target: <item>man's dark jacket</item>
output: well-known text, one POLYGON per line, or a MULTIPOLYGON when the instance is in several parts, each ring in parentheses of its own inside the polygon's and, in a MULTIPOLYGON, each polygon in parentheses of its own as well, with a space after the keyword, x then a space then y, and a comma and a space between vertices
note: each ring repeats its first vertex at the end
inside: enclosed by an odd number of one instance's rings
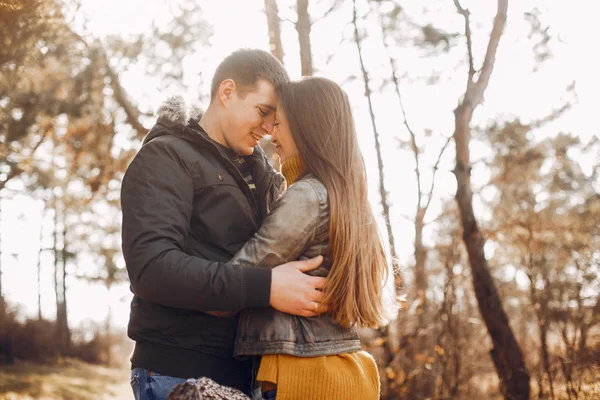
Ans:
POLYGON ((272 169, 262 149, 256 147, 252 156, 244 157, 251 169, 256 188, 255 195, 222 148, 212 141, 193 118, 189 119, 181 104, 171 99, 161 110, 157 123, 148 134, 142 147, 127 169, 122 183, 121 200, 123 217, 122 232, 122 248, 133 294, 128 334, 136 343, 131 364, 165 375, 185 378, 207 376, 220 383, 247 391, 246 378, 250 373, 248 364, 232 359, 232 353, 237 327, 237 317, 219 318, 202 312, 269 306, 271 270, 231 265, 228 261, 259 228, 273 201, 279 196, 284 178, 272 169))

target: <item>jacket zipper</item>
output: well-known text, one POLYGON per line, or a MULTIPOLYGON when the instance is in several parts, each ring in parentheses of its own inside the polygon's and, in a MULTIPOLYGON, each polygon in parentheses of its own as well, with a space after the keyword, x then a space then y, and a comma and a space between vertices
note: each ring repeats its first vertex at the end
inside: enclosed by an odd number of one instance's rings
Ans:
MULTIPOLYGON (((229 158, 225 156, 219 148, 211 141, 206 138, 200 133, 196 133, 197 137, 202 141, 210 145, 216 151, 219 156, 227 161, 230 168, 228 168, 230 173, 238 177, 238 185, 243 192, 248 203, 252 210, 256 220, 260 219, 261 213, 256 200, 249 187, 245 180, 237 168, 229 158), (232 167, 234 171, 230 171, 232 167), (243 181, 243 184, 239 183, 243 181)), ((184 127, 188 129, 196 130, 195 128, 186 126, 184 127)), ((170 130, 171 128, 167 126, 163 125, 166 128, 170 130)), ((194 138, 191 135, 190 138, 194 138)), ((258 224, 258 221, 254 222, 258 224)), ((258 192, 258 185, 257 190, 258 192)))
POLYGON ((235 174, 239 179, 238 184, 244 193, 246 198, 246 199, 256 215, 254 216, 260 216, 260 210, 256 200, 244 178, 241 174, 238 169, 233 162, 228 157, 224 156, 221 150, 213 143, 209 142, 217 152, 219 156, 227 161, 229 166, 230 173, 235 174), (239 183, 243 181, 243 184, 239 183))

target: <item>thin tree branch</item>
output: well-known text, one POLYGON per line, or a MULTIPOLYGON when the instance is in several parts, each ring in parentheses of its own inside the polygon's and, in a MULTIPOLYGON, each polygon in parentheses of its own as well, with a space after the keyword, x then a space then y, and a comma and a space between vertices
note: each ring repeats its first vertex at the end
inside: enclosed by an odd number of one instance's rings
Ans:
POLYGON ((16 166, 11 167, 11 169, 9 173, 5 179, 1 181, 0 182, 0 191, 4 189, 5 186, 9 181, 18 176, 23 172, 24 172, 21 168, 15 165, 16 166))
POLYGON ((396 258, 395 242, 392 227, 390 222, 389 207, 386 190, 385 190, 383 170, 384 169, 380 146, 379 135, 376 123, 374 111, 371 98, 371 91, 369 85, 369 79, 362 53, 362 49, 361 40, 358 28, 358 20, 356 6, 356 0, 353 0, 353 17, 354 37, 357 48, 361 70, 363 76, 365 93, 368 103, 371 122, 373 131, 376 150, 379 173, 379 188, 384 217, 387 229, 391 255, 395 269, 397 267, 396 258))
POLYGON ((395 91, 401 108, 403 119, 403 123, 410 135, 411 141, 411 148, 413 151, 415 162, 415 171, 417 183, 418 196, 417 201, 417 215, 421 207, 422 197, 421 176, 420 172, 419 149, 416 140, 416 136, 407 119, 407 114, 403 102, 403 98, 400 89, 399 80, 396 73, 396 66, 395 61, 390 52, 386 39, 386 32, 382 12, 379 13, 383 36, 383 43, 389 59, 395 91))
MULTIPOLYGON (((137 138, 142 138, 147 134, 148 130, 140 123, 139 119, 142 114, 137 107, 132 104, 125 90, 121 85, 117 74, 111 66, 107 55, 103 48, 99 46, 98 50, 103 59, 107 74, 110 79, 114 97, 117 102, 126 114, 126 121, 137 133, 137 138)), ((82 36, 71 30, 71 32, 89 51, 93 48, 82 36)))
POLYGON ((467 43, 467 47, 469 68, 466 93, 468 92, 473 84, 473 79, 476 72, 474 66, 474 60, 472 48, 472 36, 470 26, 470 13, 468 9, 464 9, 460 3, 460 0, 453 0, 458 12, 462 15, 465 21, 465 34, 467 43))
POLYGON ((436 217, 429 221, 424 221, 423 224, 425 226, 436 223, 442 220, 443 216, 444 218, 446 214, 442 211, 436 217))
POLYGON ((403 99, 401 93, 399 89, 399 85, 397 77, 395 73, 395 62, 390 54, 390 61, 392 68, 392 76, 394 81, 395 87, 402 113, 403 117, 403 123, 410 135, 411 141, 411 148, 413 152, 415 163, 415 172, 417 180, 418 192, 418 198, 417 205, 419 209, 421 206, 423 193, 422 192, 421 176, 420 167, 420 153, 418 145, 417 146, 416 136, 407 119, 407 114, 403 103, 403 99))
POLYGON ((473 111, 481 102, 485 91, 488 85, 493 69, 498 46, 506 22, 508 6, 508 0, 498 0, 498 7, 482 67, 478 78, 476 82, 473 81, 475 71, 473 65, 473 60, 471 34, 469 18, 469 11, 463 8, 460 4, 459 0, 453 0, 458 12, 465 18, 465 33, 467 40, 467 46, 469 57, 469 74, 467 84, 467 89, 462 103, 469 106, 473 111))
MULTIPOLYGON (((26 170, 23 169, 16 164, 11 166, 11 170, 7 176, 4 180, 0 181, 0 190, 2 190, 10 180, 18 176, 26 170)), ((49 132, 54 128, 54 123, 50 123, 44 132, 36 143, 32 149, 28 157, 31 161, 34 155, 46 138, 49 132)))
POLYGON ((313 20, 313 24, 317 22, 318 22, 326 17, 333 11, 338 7, 341 2, 340 0, 334 0, 334 1, 328 10, 324 12, 321 16, 316 18, 313 20))
POLYGON ((352 25, 352 22, 348 22, 341 31, 341 38, 333 48, 336 49, 333 53, 329 54, 326 59, 325 64, 328 65, 335 56, 338 55, 337 48, 338 50, 339 46, 343 44, 346 39, 344 36, 344 32, 345 32, 347 27, 352 25))
POLYGON ((131 102, 128 96, 120 83, 117 73, 112 68, 106 55, 104 54, 106 70, 111 82, 111 86, 115 99, 126 114, 126 122, 133 127, 133 128, 137 133, 137 138, 142 138, 147 134, 148 130, 139 122, 140 112, 131 102))
POLYGON ((471 104, 476 105, 481 102, 484 92, 488 85, 493 69, 498 46, 503 32, 507 17, 508 4, 508 0, 498 0, 498 8, 487 49, 483 65, 476 83, 471 104))
POLYGON ((428 194, 428 199, 426 204, 424 208, 424 214, 423 219, 424 219, 432 199, 435 185, 435 180, 436 174, 439 168, 439 164, 443 155, 449 144, 452 140, 454 136, 449 136, 441 149, 433 168, 433 172, 431 185, 428 194))
MULTIPOLYGON (((409 124, 406 111, 403 102, 403 98, 400 89, 399 79, 396 73, 396 65, 395 60, 392 56, 387 43, 385 26, 382 13, 380 11, 380 22, 384 38, 383 43, 387 53, 392 71, 392 78, 403 116, 403 123, 410 135, 411 139, 411 145, 415 160, 415 171, 417 180, 418 192, 417 208, 418 212, 421 211, 422 195, 423 197, 420 172, 419 151, 416 141, 416 134, 409 124)), ((423 214, 422 218, 424 219, 432 199, 434 188, 435 178, 439 165, 441 159, 445 151, 452 139, 452 136, 448 137, 439 154, 433 169, 432 183, 429 191, 426 206, 422 209, 423 214)))
POLYGON ((415 223, 414 222, 414 217, 408 215, 402 214, 401 213, 398 217, 402 219, 407 221, 415 223))

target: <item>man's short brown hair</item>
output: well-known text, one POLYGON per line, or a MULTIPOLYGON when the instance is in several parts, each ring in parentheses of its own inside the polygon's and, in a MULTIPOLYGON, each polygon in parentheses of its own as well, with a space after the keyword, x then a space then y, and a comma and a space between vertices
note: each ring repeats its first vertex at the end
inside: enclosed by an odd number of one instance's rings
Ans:
POLYGON ((289 77, 281 62, 271 54, 263 50, 255 49, 240 49, 227 56, 218 66, 213 77, 211 87, 211 101, 215 97, 221 82, 227 79, 232 79, 236 84, 239 91, 242 95, 255 89, 258 81, 263 79, 271 83, 277 89, 283 84, 289 82, 289 77))

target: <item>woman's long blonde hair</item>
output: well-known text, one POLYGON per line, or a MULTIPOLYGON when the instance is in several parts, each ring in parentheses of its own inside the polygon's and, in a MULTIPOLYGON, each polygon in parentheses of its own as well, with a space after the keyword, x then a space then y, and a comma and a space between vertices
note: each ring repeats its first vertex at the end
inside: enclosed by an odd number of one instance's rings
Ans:
POLYGON ((382 241, 367 196, 367 181, 364 161, 359 148, 350 104, 346 94, 336 82, 323 78, 312 77, 285 84, 280 90, 280 104, 288 119, 292 135, 307 170, 316 176, 324 185, 328 192, 330 213, 329 244, 333 263, 324 292, 323 304, 329 308, 329 313, 336 322, 344 326, 377 327, 385 324, 387 320, 383 300, 383 287, 388 276, 389 269, 382 241))

